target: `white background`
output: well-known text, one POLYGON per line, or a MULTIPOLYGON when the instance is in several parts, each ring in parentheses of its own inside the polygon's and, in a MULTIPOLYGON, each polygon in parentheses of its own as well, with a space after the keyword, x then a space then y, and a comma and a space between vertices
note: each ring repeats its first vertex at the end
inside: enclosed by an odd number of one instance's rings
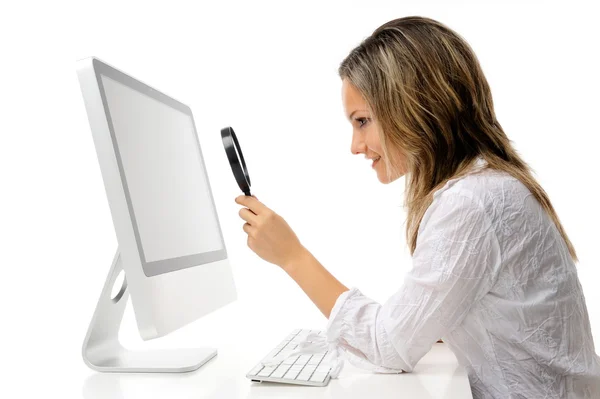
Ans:
MULTIPOLYGON (((268 307, 271 313, 256 312, 264 327, 232 320, 226 328, 263 328, 273 345, 294 327, 323 327, 326 320, 288 275, 257 257, 248 247, 234 198, 240 194, 223 150, 219 129, 230 125, 237 131, 251 175, 253 194, 286 219, 303 243, 341 281, 382 302, 398 288, 411 263, 404 237, 405 215, 401 207, 404 179, 382 186, 367 161, 350 153, 351 126, 344 116, 337 67, 350 50, 382 23, 401 16, 422 15, 437 19, 462 35, 474 49, 491 86, 498 119, 525 161, 531 165, 551 200, 579 255, 578 273, 584 289, 594 336, 600 344, 600 262, 598 258, 598 172, 600 65, 598 58, 598 12, 590 2, 357 2, 230 2, 170 2, 161 6, 148 2, 36 2, 5 3, 0 8, 0 168, 2 193, 0 197, 2 339, 0 391, 12 391, 11 397, 51 394, 67 398, 81 397, 86 378, 93 374, 82 362, 80 348, 117 244, 75 69, 75 60, 94 55, 192 107, 241 301, 253 308, 268 307)), ((142 344, 152 346, 211 345, 211 319, 226 308, 162 339, 142 344)), ((127 310, 121 339, 130 346, 141 346, 131 308, 127 310)), ((183 388, 170 397, 188 397, 183 388)))

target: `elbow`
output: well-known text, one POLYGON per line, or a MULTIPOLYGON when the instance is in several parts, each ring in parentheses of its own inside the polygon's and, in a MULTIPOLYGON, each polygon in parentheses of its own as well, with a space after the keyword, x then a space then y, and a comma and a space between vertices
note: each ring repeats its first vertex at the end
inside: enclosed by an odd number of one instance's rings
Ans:
POLYGON ((399 362, 398 362, 390 368, 397 370, 398 373, 409 373, 413 372, 414 367, 410 365, 403 361, 399 362))
POLYGON ((404 373, 411 373, 415 367, 408 362, 396 351, 391 348, 387 350, 379 352, 380 355, 377 362, 377 366, 389 372, 404 373))
POLYGON ((398 373, 405 372, 409 373, 413 371, 415 364, 410 361, 410 357, 405 349, 407 348, 398 348, 392 343, 388 334, 381 321, 377 324, 375 344, 375 359, 378 366, 398 373))

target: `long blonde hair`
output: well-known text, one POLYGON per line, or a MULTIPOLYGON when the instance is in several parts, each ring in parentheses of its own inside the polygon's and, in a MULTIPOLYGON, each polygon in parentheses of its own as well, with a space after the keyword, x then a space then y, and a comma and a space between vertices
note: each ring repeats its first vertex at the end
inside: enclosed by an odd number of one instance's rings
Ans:
POLYGON ((404 158, 403 166, 406 173, 405 205, 407 212, 406 238, 412 256, 415 249, 420 221, 432 201, 432 193, 451 179, 465 174, 479 156, 487 162, 487 167, 503 171, 518 179, 526 186, 552 219, 565 242, 574 261, 578 261, 576 253, 546 193, 532 175, 530 168, 519 156, 496 118, 490 88, 474 52, 466 41, 455 32, 441 23, 426 17, 412 16, 392 20, 379 27, 350 52, 340 65, 338 72, 342 79, 347 79, 363 96, 380 128, 379 135, 388 174, 388 178, 398 173, 399 164, 394 155, 399 150, 404 158))

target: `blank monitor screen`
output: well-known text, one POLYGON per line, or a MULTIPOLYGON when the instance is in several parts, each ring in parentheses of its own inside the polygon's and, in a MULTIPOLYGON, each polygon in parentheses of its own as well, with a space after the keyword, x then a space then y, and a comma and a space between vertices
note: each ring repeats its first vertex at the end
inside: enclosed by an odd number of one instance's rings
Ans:
POLYGON ((192 116, 187 107, 136 80, 115 71, 110 75, 99 73, 105 109, 109 118, 109 125, 138 245, 146 276, 152 276, 227 258, 224 243, 192 116))

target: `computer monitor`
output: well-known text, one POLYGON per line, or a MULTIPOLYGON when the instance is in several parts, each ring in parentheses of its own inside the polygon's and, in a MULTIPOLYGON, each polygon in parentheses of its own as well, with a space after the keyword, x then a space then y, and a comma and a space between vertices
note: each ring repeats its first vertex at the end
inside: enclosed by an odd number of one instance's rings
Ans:
POLYGON ((237 299, 236 289, 192 113, 189 107, 96 58, 92 57, 77 61, 77 72, 118 242, 118 248, 83 345, 83 357, 86 364, 97 371, 138 372, 178 372, 195 370, 217 354, 216 349, 210 348, 134 352, 122 347, 118 341, 118 333, 127 299, 131 298, 139 331, 143 341, 161 337, 237 299), (121 269, 125 274, 125 281, 117 296, 111 297, 112 288, 121 269))

